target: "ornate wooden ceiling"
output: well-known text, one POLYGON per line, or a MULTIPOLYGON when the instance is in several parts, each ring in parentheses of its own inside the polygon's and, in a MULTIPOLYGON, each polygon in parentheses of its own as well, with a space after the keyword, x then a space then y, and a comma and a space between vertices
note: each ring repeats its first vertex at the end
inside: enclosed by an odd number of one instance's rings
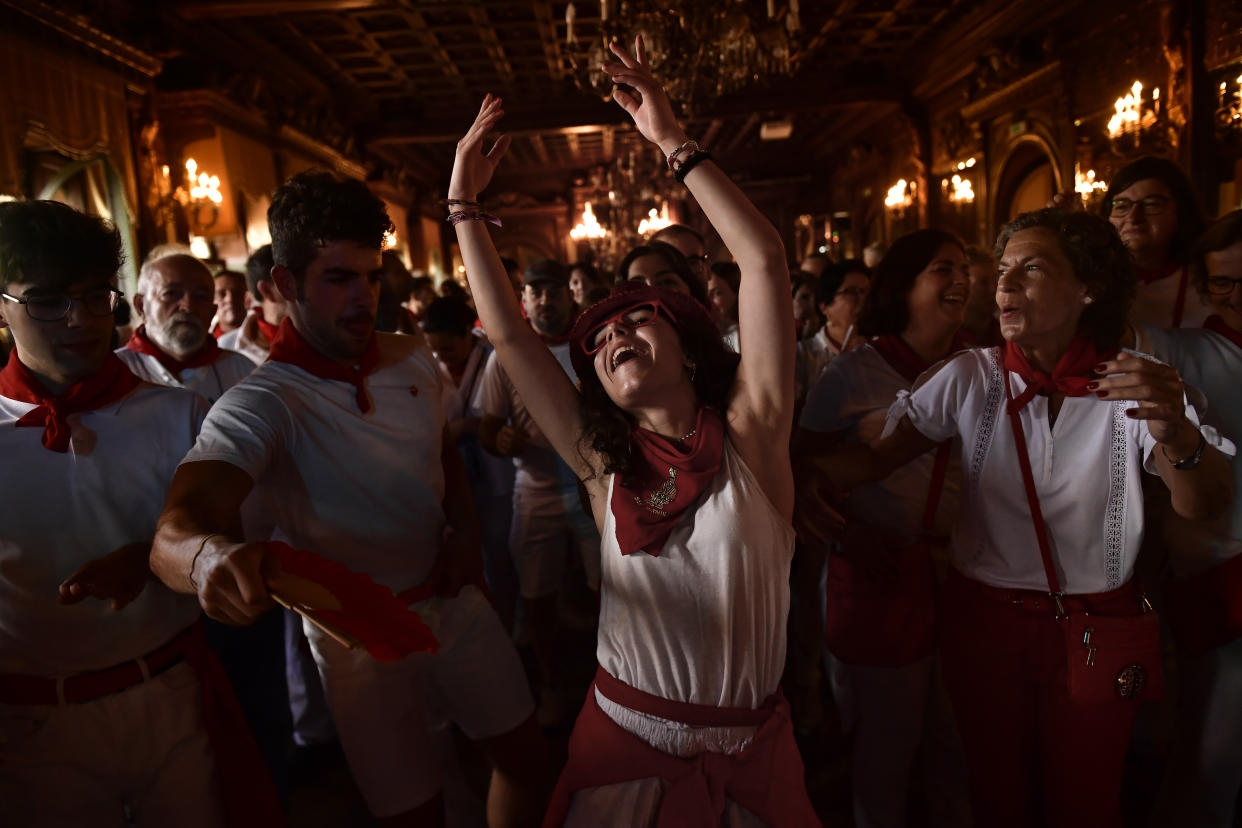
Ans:
MULTIPOLYGON (((142 45, 167 58, 159 84, 166 89, 214 86, 245 104, 262 108, 343 149, 386 162, 427 183, 445 178, 457 136, 466 128, 483 94, 494 91, 506 98, 506 130, 516 136, 506 172, 514 184, 564 188, 569 172, 608 162, 637 144, 621 109, 575 87, 566 45, 566 2, 526 0, 179 0, 158 4, 78 1, 110 22, 119 35, 147 39, 142 45)), ((994 0, 801 0, 800 73, 718 101, 690 127, 727 155, 737 155, 756 174, 785 175, 846 144, 862 124, 872 123, 908 97, 912 82, 909 58, 951 32, 1006 5, 994 0), (769 144, 758 139, 761 122, 782 116, 793 121, 793 137, 769 144)), ((599 4, 593 0, 576 0, 575 35, 590 41, 598 29, 599 4)), ((744 0, 761 8, 766 0, 744 0)))

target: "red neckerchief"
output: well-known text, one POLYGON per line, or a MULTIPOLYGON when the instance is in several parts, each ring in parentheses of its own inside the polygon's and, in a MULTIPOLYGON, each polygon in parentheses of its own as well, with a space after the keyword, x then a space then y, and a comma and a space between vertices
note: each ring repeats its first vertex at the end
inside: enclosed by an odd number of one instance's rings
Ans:
POLYGON ((907 343, 897 335, 886 334, 878 337, 871 341, 871 345, 897 373, 913 385, 920 375, 931 367, 921 359, 907 343))
POLYGON ((321 354, 299 334, 290 319, 286 318, 280 325, 272 341, 269 359, 294 365, 321 379, 345 382, 355 387, 357 404, 363 413, 369 412, 373 407, 365 388, 365 378, 377 369, 379 358, 378 338, 373 331, 365 352, 354 365, 348 367, 321 354))
POLYGON ((145 325, 141 325, 134 332, 126 344, 127 349, 152 356, 164 367, 179 379, 181 370, 213 364, 223 354, 214 337, 208 337, 200 351, 183 361, 166 353, 150 340, 145 331, 145 325))
POLYGON ((71 429, 66 418, 71 414, 103 408, 126 396, 141 382, 115 354, 110 353, 101 368, 59 396, 51 396, 37 378, 22 364, 16 351, 0 373, 0 395, 21 402, 38 404, 36 408, 23 415, 16 423, 16 427, 43 427, 42 443, 45 448, 62 453, 67 452, 70 444, 71 429))
POLYGON ((1215 314, 1208 317, 1203 324, 1203 328, 1213 332, 1223 337, 1238 347, 1242 349, 1242 333, 1228 325, 1221 316, 1215 314))
POLYGON ((992 318, 984 333, 977 333, 967 329, 964 325, 958 329, 954 336, 952 349, 956 351, 971 348, 986 348, 1000 346, 1004 342, 998 319, 992 318))
POLYGON ((210 331, 212 338, 217 340, 221 337, 226 333, 222 328, 218 322, 217 322, 210 331))
POLYGON ((1026 382, 1026 389, 1009 403, 1012 411, 1019 411, 1038 394, 1050 395, 1059 391, 1071 397, 1086 396, 1089 392, 1086 387, 1095 377, 1093 370, 1099 363, 1113 359, 1117 351, 1098 352, 1093 342, 1086 335, 1078 334, 1058 361, 1050 375, 1031 366, 1020 349, 1011 342, 1007 342, 1004 347, 1004 368, 1017 374, 1026 382))
POLYGON ((722 463, 724 440, 724 423, 719 414, 703 406, 699 411, 693 436, 681 444, 685 451, 678 450, 674 443, 646 429, 634 428, 632 436, 637 472, 631 486, 623 484, 619 478, 615 481, 611 503, 619 546, 624 556, 643 550, 656 558, 682 514, 693 504, 715 476, 722 463))
POLYGON ((256 316, 256 323, 259 333, 269 345, 275 340, 279 326, 267 323, 261 313, 256 316))

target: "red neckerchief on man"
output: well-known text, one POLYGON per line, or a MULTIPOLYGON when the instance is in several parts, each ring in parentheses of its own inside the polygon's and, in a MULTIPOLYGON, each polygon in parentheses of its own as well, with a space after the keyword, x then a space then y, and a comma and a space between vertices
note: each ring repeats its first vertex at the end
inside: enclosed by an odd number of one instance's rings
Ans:
POLYGON ((280 325, 272 341, 269 359, 294 365, 319 378, 344 382, 356 388, 356 401, 361 412, 368 413, 373 406, 365 388, 366 378, 376 370, 379 360, 378 338, 374 330, 362 356, 352 365, 346 366, 321 354, 300 335, 288 317, 280 325))
POLYGON ((15 351, 0 374, 0 395, 21 402, 37 404, 36 408, 23 415, 16 423, 17 427, 43 427, 42 443, 46 449, 62 453, 67 452, 70 445, 71 429, 67 419, 69 415, 103 408, 124 397, 142 382, 115 354, 110 353, 101 368, 58 396, 52 396, 35 376, 24 366, 15 351))
POLYGON ((183 360, 178 359, 159 348, 148 336, 145 331, 145 324, 135 330, 126 344, 127 349, 152 356, 175 377, 179 378, 182 370, 210 365, 218 359, 222 353, 215 338, 208 336, 203 346, 198 352, 183 360))
POLYGON ((683 512, 693 504, 719 471, 722 462, 725 433, 723 420, 719 414, 705 406, 699 409, 695 428, 686 439, 673 441, 642 428, 634 428, 631 438, 636 470, 635 479, 625 486, 618 477, 614 483, 611 505, 619 545, 623 556, 642 551, 657 557, 683 512))
POLYGON ((255 319, 257 328, 260 334, 269 347, 276 337, 278 330, 278 326, 268 323, 261 313, 257 313, 255 319))
POLYGON ((1204 329, 1211 331, 1223 337, 1239 348, 1242 348, 1242 333, 1228 325, 1221 316, 1213 314, 1206 319, 1203 325, 1204 329))
POLYGON ((1004 368, 1021 376, 1026 384, 1025 390, 1010 402, 1011 411, 1019 411, 1037 395, 1049 395, 1060 392, 1072 397, 1086 396, 1089 392, 1086 386, 1097 377, 1093 372, 1096 365, 1114 358, 1117 351, 1098 352, 1091 338, 1079 333, 1058 361, 1051 374, 1042 371, 1030 365, 1020 348, 1009 341, 1004 346, 1004 368))
POLYGON ((931 366, 923 361, 905 341, 898 335, 886 334, 876 338, 870 343, 893 369, 911 384, 915 382, 921 374, 928 370, 931 366))

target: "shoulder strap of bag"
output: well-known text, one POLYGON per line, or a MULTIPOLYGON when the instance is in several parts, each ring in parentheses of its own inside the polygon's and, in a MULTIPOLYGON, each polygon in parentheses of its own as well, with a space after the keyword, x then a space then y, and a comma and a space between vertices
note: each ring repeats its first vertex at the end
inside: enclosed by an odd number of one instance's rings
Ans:
POLYGON ((1058 618, 1065 618, 1066 614, 1062 601, 1063 596, 1053 563, 1045 524, 1039 502, 1024 434, 1020 419, 1020 413, 1010 404, 1013 400, 1008 369, 1002 368, 1007 402, 1006 407, 1014 434, 1019 463, 1022 473, 1028 502, 1049 587, 1049 593, 1053 600, 1058 618))

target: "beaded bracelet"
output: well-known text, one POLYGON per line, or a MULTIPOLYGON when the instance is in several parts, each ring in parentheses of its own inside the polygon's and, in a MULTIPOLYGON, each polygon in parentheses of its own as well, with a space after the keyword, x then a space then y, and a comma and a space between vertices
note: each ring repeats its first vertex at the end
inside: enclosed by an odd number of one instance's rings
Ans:
POLYGON ((499 228, 502 227, 502 221, 497 217, 488 213, 480 211, 472 212, 461 211, 452 213, 445 220, 454 227, 462 222, 480 220, 494 225, 499 228))
POLYGON ((443 199, 440 203, 445 206, 459 206, 468 207, 476 209, 481 209, 481 202, 476 201, 453 199, 443 199))
POLYGON ((675 180, 680 184, 684 183, 685 178, 692 169, 704 161, 711 160, 712 156, 706 151, 696 151, 680 164, 674 173, 675 180))
POLYGON ((670 171, 675 172, 680 165, 679 157, 684 152, 690 151, 697 152, 702 150, 695 139, 688 139, 669 154, 666 159, 670 171))

